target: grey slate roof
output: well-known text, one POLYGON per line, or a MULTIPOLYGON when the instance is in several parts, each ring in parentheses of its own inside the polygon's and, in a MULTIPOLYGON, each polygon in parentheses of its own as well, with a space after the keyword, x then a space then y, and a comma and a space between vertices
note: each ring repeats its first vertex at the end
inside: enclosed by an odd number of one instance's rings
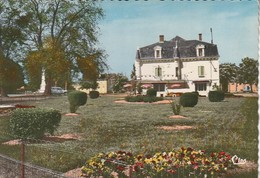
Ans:
POLYGON ((178 36, 177 36, 169 41, 165 41, 162 43, 158 42, 144 47, 142 47, 138 50, 137 51, 136 58, 139 59, 153 59, 155 58, 154 53, 154 47, 158 46, 162 47, 162 58, 165 59, 171 59, 175 57, 185 58, 196 57, 197 57, 196 52, 196 46, 202 43, 205 47, 205 57, 217 57, 219 56, 218 52, 217 45, 197 40, 186 40, 178 36), (178 52, 176 49, 176 42, 177 40, 178 52))

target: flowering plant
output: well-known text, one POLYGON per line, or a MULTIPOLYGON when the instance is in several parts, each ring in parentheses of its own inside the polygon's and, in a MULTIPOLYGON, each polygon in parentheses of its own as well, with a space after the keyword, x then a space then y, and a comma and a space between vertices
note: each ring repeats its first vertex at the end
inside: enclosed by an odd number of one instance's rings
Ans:
POLYGON ((120 151, 107 153, 108 154, 101 153, 95 156, 86 162, 86 165, 82 167, 82 171, 83 175, 88 176, 97 176, 112 177, 116 174, 120 177, 128 177, 131 173, 131 176, 136 177, 203 177, 216 177, 224 172, 228 169, 233 167, 231 157, 228 153, 224 152, 212 152, 208 153, 204 150, 196 150, 192 148, 188 147, 188 148, 183 147, 178 150, 173 150, 169 152, 164 152, 156 153, 153 155, 146 155, 140 154, 135 156, 129 152, 120 151))

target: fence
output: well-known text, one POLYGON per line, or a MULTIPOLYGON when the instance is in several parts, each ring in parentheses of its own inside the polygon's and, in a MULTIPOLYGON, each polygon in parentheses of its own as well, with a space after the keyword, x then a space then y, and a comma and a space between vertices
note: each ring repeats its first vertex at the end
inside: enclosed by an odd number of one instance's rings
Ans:
POLYGON ((45 178, 65 178, 67 177, 58 172, 38 166, 27 163, 22 163, 22 162, 12 158, 8 157, 4 155, 0 154, 0 178, 19 178, 17 177, 24 178, 40 178, 38 177, 45 178))

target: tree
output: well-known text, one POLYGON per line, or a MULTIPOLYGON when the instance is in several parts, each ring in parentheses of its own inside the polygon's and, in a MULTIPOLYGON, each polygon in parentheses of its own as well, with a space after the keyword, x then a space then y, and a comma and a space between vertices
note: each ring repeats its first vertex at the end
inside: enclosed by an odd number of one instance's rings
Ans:
POLYGON ((137 83, 136 78, 137 80, 136 73, 136 68, 134 64, 133 67, 130 77, 131 77, 131 80, 132 90, 134 90, 134 94, 136 94, 136 89, 137 85, 136 87, 137 83))
POLYGON ((122 74, 120 73, 118 74, 117 74, 115 78, 115 82, 113 87, 113 91, 116 92, 122 92, 123 90, 123 86, 128 80, 128 78, 122 74))
POLYGON ((235 82, 237 81, 237 77, 238 67, 237 68, 236 64, 232 63, 223 63, 225 64, 220 64, 219 68, 220 72, 220 81, 222 88, 223 91, 226 92, 228 91, 228 84, 231 82, 235 82))
MULTIPOLYGON (((94 71, 93 67, 99 71, 107 67, 103 50, 96 48, 96 45, 98 41, 97 36, 97 21, 103 17, 103 10, 97 6, 95 1, 69 0, 55 0, 51 1, 39 0, 21 0, 23 12, 29 17, 29 22, 27 27, 23 29, 24 34, 26 34, 27 40, 30 45, 29 50, 36 52, 40 58, 39 59, 45 61, 39 64, 40 68, 45 68, 46 84, 45 94, 50 94, 50 89, 52 84, 63 80, 66 82, 70 80, 70 76, 81 71, 85 77, 86 73, 90 74, 94 71), (86 61, 86 65, 82 65, 82 61, 86 61), (60 73, 53 69, 61 71, 60 73), (50 52, 49 55, 45 52, 50 52), (66 70, 66 74, 63 72, 66 70)), ((26 62, 30 67, 30 59, 26 62)), ((30 75, 31 72, 26 72, 30 75)))
POLYGON ((81 85, 81 89, 91 89, 96 90, 98 86, 98 85, 97 81, 92 82, 86 81, 80 83, 81 85))
POLYGON ((24 84, 23 79, 24 81, 22 69, 20 65, 13 61, 9 59, 6 59, 0 58, 0 91, 1 97, 5 97, 7 96, 7 92, 11 92, 16 90, 16 89, 20 87, 24 84))
POLYGON ((23 85, 23 72, 21 67, 18 63, 21 54, 20 52, 24 45, 25 37, 22 32, 22 28, 26 23, 26 21, 22 21, 23 17, 20 13, 18 3, 14 0, 7 0, 0 3, 0 86, 1 96, 7 96, 7 93, 12 91, 23 85))
POLYGON ((238 80, 240 83, 249 84, 251 88, 251 92, 253 92, 252 87, 253 84, 258 84, 258 68, 259 64, 258 61, 252 58, 245 57, 247 58, 242 59, 242 63, 239 64, 238 79, 238 80))

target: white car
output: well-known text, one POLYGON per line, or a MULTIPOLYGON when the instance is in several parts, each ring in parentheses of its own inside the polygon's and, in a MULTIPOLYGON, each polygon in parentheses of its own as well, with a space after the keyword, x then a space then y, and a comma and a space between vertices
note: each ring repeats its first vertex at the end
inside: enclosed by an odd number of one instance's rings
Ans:
POLYGON ((60 87, 51 87, 51 93, 54 94, 67 94, 67 90, 65 90, 60 87))

